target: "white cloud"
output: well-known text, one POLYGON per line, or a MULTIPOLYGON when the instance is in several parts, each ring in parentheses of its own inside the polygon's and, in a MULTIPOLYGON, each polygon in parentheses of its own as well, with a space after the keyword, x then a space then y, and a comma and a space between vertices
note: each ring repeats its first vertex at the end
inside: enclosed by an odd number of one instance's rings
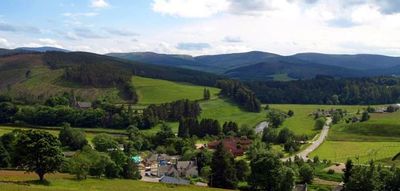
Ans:
POLYGON ((107 0, 92 0, 91 3, 91 7, 98 8, 105 8, 109 6, 108 2, 105 1, 107 0))
POLYGON ((39 38, 41 39, 37 39, 36 41, 25 44, 24 44, 21 46, 28 47, 38 47, 47 46, 59 48, 63 48, 63 46, 59 44, 56 40, 48 38, 39 38))
POLYGON ((226 37, 225 36, 223 40, 224 42, 233 43, 237 43, 242 42, 241 38, 238 36, 227 36, 226 37))
POLYGON ((152 5, 152 9, 156 12, 169 15, 177 16, 181 17, 196 18, 208 17, 213 15, 224 11, 228 9, 229 4, 227 0, 154 0, 152 5))
POLYGON ((79 17, 91 17, 99 15, 97 14, 99 13, 92 12, 76 13, 72 13, 69 12, 61 14, 66 17, 70 17, 74 18, 79 17))
POLYGON ((10 44, 7 39, 1 38, 0 39, 0 48, 9 48, 10 46, 10 44))

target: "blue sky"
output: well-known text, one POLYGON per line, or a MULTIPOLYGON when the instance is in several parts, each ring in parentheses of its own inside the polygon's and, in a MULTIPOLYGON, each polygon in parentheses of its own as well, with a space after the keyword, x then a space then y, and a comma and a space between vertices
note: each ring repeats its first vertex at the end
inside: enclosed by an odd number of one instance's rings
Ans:
POLYGON ((117 52, 148 51, 196 55, 238 52, 257 50, 272 52, 286 55, 302 52, 347 53, 370 53, 400 56, 400 1, 394 0, 0 0, 0 47, 4 48, 48 46, 53 46, 73 50, 89 51, 98 53, 117 52))

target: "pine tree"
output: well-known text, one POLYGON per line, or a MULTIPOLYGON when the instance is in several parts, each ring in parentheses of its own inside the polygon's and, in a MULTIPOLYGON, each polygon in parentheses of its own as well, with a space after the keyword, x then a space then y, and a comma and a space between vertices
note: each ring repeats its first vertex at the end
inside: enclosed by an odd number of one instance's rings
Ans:
POLYGON ((344 171, 343 178, 343 182, 346 183, 348 182, 351 176, 352 172, 351 172, 353 167, 352 160, 349 159, 349 161, 348 159, 345 165, 346 168, 342 171, 344 171))
POLYGON ((204 100, 209 100, 210 98, 210 93, 209 89, 205 88, 204 87, 203 96, 204 100))
POLYGON ((209 182, 209 186, 219 188, 233 189, 236 188, 237 184, 237 180, 235 167, 234 158, 224 147, 222 143, 218 145, 216 150, 213 155, 212 159, 211 168, 211 176, 209 182))

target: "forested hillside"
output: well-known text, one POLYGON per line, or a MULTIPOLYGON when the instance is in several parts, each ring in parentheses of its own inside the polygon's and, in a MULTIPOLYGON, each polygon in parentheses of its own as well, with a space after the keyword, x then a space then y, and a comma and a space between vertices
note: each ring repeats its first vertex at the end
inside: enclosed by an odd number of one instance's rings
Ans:
POLYGON ((400 101, 400 79, 395 77, 358 78, 348 79, 335 79, 331 77, 324 76, 320 76, 314 79, 285 82, 276 82, 272 81, 266 82, 248 82, 246 83, 255 93, 260 100, 265 103, 291 103, 314 104, 376 104, 395 103, 400 101))
POLYGON ((310 53, 304 53, 286 56, 266 52, 254 51, 249 52, 213 55, 208 55, 193 57, 189 55, 177 55, 159 54, 150 52, 142 53, 113 53, 108 55, 124 59, 165 66, 170 66, 182 68, 187 68, 214 73, 242 80, 280 80, 272 76, 276 75, 280 75, 284 74, 295 79, 311 79, 318 75, 330 75, 336 77, 365 77, 387 75, 400 75, 400 69, 397 68, 400 64, 400 58, 380 55, 368 55, 364 54, 356 55, 343 55, 310 53))
POLYGON ((214 86, 217 80, 222 78, 216 75, 185 69, 158 66, 122 60, 111 57, 89 53, 81 52, 47 52, 43 53, 22 53, 0 56, 0 93, 8 93, 14 97, 24 99, 22 100, 31 102, 42 101, 53 95, 73 91, 77 96, 81 97, 85 100, 94 100, 94 97, 100 98, 109 97, 114 100, 125 99, 136 102, 137 98, 134 87, 131 82, 132 75, 203 85, 210 86, 214 86))

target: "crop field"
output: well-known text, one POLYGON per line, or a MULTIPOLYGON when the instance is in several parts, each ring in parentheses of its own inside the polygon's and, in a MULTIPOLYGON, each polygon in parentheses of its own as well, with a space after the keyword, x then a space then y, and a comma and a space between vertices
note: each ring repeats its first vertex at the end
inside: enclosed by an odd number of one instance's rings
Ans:
POLYGON ((366 107, 364 106, 348 106, 326 105, 311 105, 289 104, 271 104, 270 107, 276 109, 283 111, 286 113, 290 110, 294 111, 294 116, 286 119, 282 126, 283 127, 287 127, 292 130, 295 134, 299 135, 303 135, 303 134, 307 135, 311 138, 316 135, 320 131, 314 130, 314 125, 315 121, 312 115, 310 115, 318 109, 323 109, 327 110, 332 109, 344 109, 350 112, 357 112, 357 110, 366 107))
POLYGON ((389 158, 391 158, 400 152, 400 142, 365 142, 360 141, 356 142, 342 141, 326 141, 314 152, 311 155, 311 157, 317 156, 321 159, 325 159, 330 160, 334 162, 345 162, 349 158, 353 160, 354 162, 367 163, 371 160, 377 161, 389 158))
MULTIPOLYGON (((157 104, 175 101, 180 99, 199 100, 203 99, 203 94, 204 86, 198 86, 190 84, 168 81, 141 77, 135 76, 132 80, 136 90, 139 97, 139 104, 157 104)), ((207 87, 210 91, 211 99, 217 97, 220 90, 216 88, 211 87, 207 87)))
POLYGON ((157 183, 150 183, 139 181, 116 179, 102 179, 90 178, 86 180, 79 181, 75 180, 73 176, 66 174, 49 174, 44 177, 50 182, 45 185, 39 184, 35 181, 37 178, 36 174, 31 173, 27 174, 22 171, 6 171, 2 170, 0 173, 0 190, 5 191, 76 191, 86 190, 107 191, 111 191, 115 190, 122 191, 181 191, 189 190, 196 191, 217 191, 223 189, 218 189, 193 186, 183 186, 169 185, 157 183))

